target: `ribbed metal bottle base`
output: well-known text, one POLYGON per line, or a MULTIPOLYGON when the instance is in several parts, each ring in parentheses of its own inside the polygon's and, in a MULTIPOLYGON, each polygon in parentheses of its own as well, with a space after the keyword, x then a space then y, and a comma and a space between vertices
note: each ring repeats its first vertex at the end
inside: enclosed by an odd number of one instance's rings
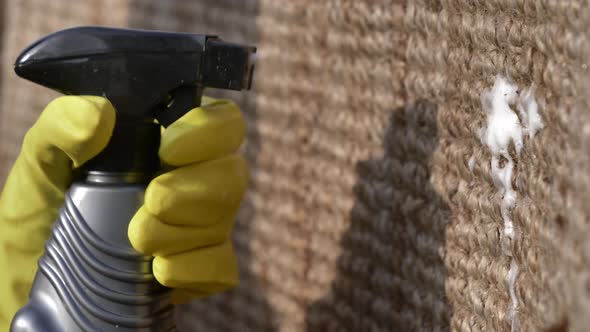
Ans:
POLYGON ((104 186, 81 183, 73 186, 66 196, 64 206, 60 211, 59 219, 55 222, 51 238, 46 244, 46 252, 39 262, 39 268, 27 306, 21 309, 13 321, 11 332, 72 332, 79 331, 92 332, 96 331, 153 332, 176 331, 173 307, 169 300, 169 291, 157 283, 151 272, 151 257, 143 256, 134 251, 128 242, 126 228, 131 218, 141 203, 144 187, 136 185, 116 186, 104 186))

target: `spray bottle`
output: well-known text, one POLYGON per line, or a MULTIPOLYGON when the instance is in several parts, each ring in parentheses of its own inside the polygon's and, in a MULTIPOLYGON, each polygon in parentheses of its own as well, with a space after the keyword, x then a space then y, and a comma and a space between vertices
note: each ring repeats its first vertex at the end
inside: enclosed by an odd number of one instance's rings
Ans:
POLYGON ((103 96, 110 100, 117 112, 116 124, 110 142, 102 152, 79 169, 79 175, 65 195, 65 202, 54 225, 31 290, 28 303, 14 317, 10 332, 60 332, 93 331, 156 332, 176 331, 169 291, 155 280, 151 269, 152 257, 142 256, 133 249, 127 237, 127 228, 131 219, 143 202, 143 194, 149 182, 159 171, 160 126, 168 126, 188 111, 199 106, 203 87, 237 90, 250 89, 253 69, 251 59, 256 49, 225 42, 214 36, 206 35, 98 27, 78 27, 57 32, 40 39, 22 52, 15 63, 15 72, 21 77, 66 94, 103 96))

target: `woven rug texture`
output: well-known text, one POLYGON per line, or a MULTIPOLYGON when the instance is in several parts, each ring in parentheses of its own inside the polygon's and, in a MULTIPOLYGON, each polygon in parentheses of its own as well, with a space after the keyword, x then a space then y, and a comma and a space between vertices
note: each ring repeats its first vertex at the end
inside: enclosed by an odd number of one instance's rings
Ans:
POLYGON ((249 162, 252 181, 235 226, 234 239, 240 266, 241 282, 237 289, 177 308, 181 331, 584 331, 590 324, 590 204, 590 78, 587 61, 590 57, 590 5, 588 0, 329 0, 325 1, 229 0, 204 1, 117 0, 74 2, 62 0, 0 0, 0 52, 0 185, 19 151, 22 137, 47 103, 58 94, 17 78, 11 69, 15 58, 28 43, 55 30, 76 25, 104 25, 216 34, 226 40, 257 45, 259 57, 251 93, 207 90, 210 95, 234 99, 241 107, 248 124, 248 136, 242 150, 249 162), (490 162, 492 155, 476 134, 486 123, 479 95, 491 87, 497 74, 507 75, 521 87, 534 85, 544 128, 533 138, 525 137, 525 146, 519 155, 510 150, 516 161, 511 183, 518 196, 511 215, 517 235, 508 247, 519 270, 515 283, 515 300, 509 295, 510 258, 503 253, 502 195, 494 184, 490 162), (514 301, 518 302, 515 319, 508 317, 514 301))

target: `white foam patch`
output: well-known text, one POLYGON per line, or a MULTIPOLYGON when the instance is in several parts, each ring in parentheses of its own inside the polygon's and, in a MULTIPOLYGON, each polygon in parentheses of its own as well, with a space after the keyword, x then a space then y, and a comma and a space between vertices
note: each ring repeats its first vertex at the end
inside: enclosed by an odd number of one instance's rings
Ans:
POLYGON ((475 166, 476 160, 475 161, 475 157, 473 154, 468 161, 468 167, 471 172, 473 172, 473 170, 475 166))
POLYGON ((531 87, 523 90, 520 96, 517 107, 524 128, 527 132, 530 139, 531 139, 535 136, 536 132, 543 128, 543 123, 541 118, 538 112, 538 105, 535 99, 535 89, 533 85, 531 87))
POLYGON ((484 91, 481 96, 482 107, 487 117, 487 127, 480 132, 480 138, 483 144, 487 145, 494 156, 508 156, 508 149, 510 142, 514 143, 516 152, 519 153, 523 145, 522 128, 518 117, 515 112, 511 109, 510 105, 514 105, 518 98, 517 87, 501 76, 497 76, 494 85, 491 90, 484 91))
MULTIPOLYGON (((512 176, 515 162, 509 152, 509 147, 513 145, 517 159, 524 145, 523 134, 527 134, 531 140, 537 132, 543 128, 543 123, 538 111, 538 105, 535 99, 535 90, 533 85, 519 93, 517 86, 504 77, 497 75, 492 89, 483 91, 481 95, 482 108, 486 116, 486 127, 480 129, 478 133, 481 142, 488 147, 492 154, 491 165, 492 176, 495 186, 502 195, 501 213, 503 221, 503 236, 511 241, 515 239, 516 231, 513 224, 511 212, 517 201, 517 193, 512 186, 512 176), (513 110, 513 106, 517 108, 518 114, 513 110)), ((512 302, 507 315, 511 323, 512 332, 519 330, 518 311, 518 300, 515 289, 515 285, 519 269, 516 261, 512 258, 508 277, 508 285, 510 297, 512 302)), ((512 257, 511 247, 502 245, 503 253, 507 256, 512 257)), ((470 158, 469 165, 473 164, 470 158)))

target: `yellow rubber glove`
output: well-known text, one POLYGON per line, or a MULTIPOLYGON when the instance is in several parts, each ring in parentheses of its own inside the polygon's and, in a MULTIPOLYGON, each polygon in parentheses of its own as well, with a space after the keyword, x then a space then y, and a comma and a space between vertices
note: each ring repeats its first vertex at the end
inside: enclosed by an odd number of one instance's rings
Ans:
MULTIPOLYGON (((145 204, 134 217, 129 229, 130 241, 140 252, 155 255, 154 274, 162 284, 175 288, 174 299, 178 302, 224 290, 235 285, 238 279, 235 259, 229 238, 234 218, 247 184, 247 168, 243 159, 232 154, 242 142, 245 132, 245 124, 237 107, 231 103, 204 98, 202 107, 192 110, 163 132, 160 156, 170 171, 153 180, 146 192, 145 204)), ((0 200, 0 272, 0 325, 0 331, 7 330, 12 316, 25 303, 37 267, 36 263, 43 250, 53 222, 63 201, 64 193, 72 180, 72 169, 79 166, 96 155, 106 146, 115 122, 115 113, 110 103, 102 97, 79 97, 69 96, 59 98, 49 104, 36 123, 26 135, 21 152, 8 178, 0 200)))
POLYGON ((99 153, 107 144, 115 124, 115 112, 112 106, 106 99, 97 97, 61 97, 51 102, 42 113, 37 122, 26 134, 21 151, 8 177, 0 199, 0 331, 8 331, 10 322, 16 311, 25 304, 37 267, 37 260, 44 251, 44 245, 49 236, 51 225, 56 219, 64 198, 64 194, 72 179, 72 168, 79 166, 99 153))
POLYGON ((164 164, 174 169, 152 180, 146 191, 144 204, 131 221, 128 233, 130 241, 136 250, 146 255, 154 255, 153 272, 157 280, 163 285, 174 288, 173 301, 177 303, 186 302, 193 298, 209 295, 234 287, 238 281, 238 271, 230 236, 236 214, 247 186, 248 172, 245 160, 234 153, 243 141, 246 129, 244 120, 236 105, 230 103, 204 98, 202 107, 193 110, 172 124, 163 132, 159 155, 164 164))

